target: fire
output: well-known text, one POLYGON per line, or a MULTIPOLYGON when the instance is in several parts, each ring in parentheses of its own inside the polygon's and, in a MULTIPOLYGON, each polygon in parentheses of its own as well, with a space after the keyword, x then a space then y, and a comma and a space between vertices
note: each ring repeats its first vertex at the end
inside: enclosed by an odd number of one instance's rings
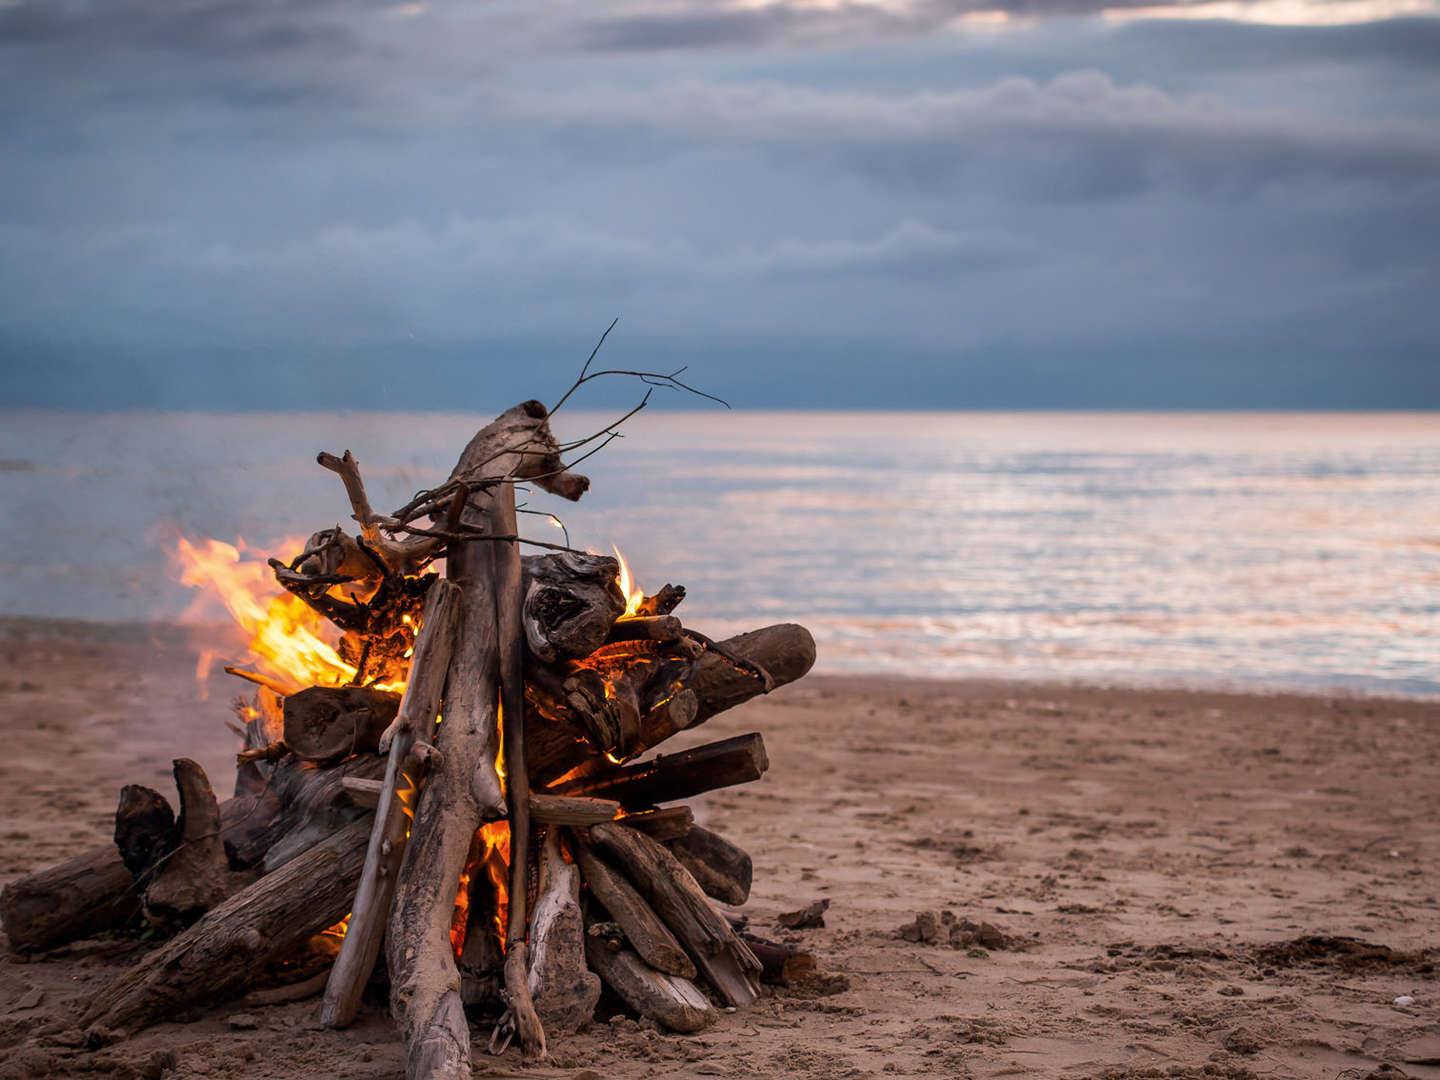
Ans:
POLYGON ((617 547, 612 543, 612 547, 619 562, 620 568, 618 578, 619 587, 627 600, 626 609, 622 617, 633 617, 638 613, 639 608, 645 597, 645 593, 638 586, 633 579, 627 562, 617 547))
MULTIPOLYGON (((183 536, 177 540, 175 554, 181 564, 181 583, 205 591, 192 607, 192 611, 203 606, 205 599, 219 599, 242 630, 250 636, 249 649, 259 671, 295 690, 312 685, 341 686, 354 678, 357 669, 343 660, 319 634, 325 620, 298 598, 276 586, 265 561, 267 553, 239 541, 235 546, 211 538, 193 544, 183 536)), ((300 540, 286 544, 298 549, 300 540)))
POLYGON ((488 882, 493 900, 491 920, 500 948, 504 949, 506 923, 508 916, 509 822, 503 820, 483 825, 475 834, 459 883, 451 922, 450 937, 453 952, 458 959, 464 948, 469 922, 469 912, 478 881, 488 882))

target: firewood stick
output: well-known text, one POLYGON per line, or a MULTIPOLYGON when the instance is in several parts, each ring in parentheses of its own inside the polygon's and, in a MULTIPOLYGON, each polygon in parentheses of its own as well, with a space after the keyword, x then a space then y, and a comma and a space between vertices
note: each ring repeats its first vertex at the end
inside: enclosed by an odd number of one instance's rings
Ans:
POLYGON ((87 1007, 81 1019, 82 1026, 134 1031, 169 1017, 178 1000, 194 1006, 217 1003, 240 994, 260 972, 324 928, 338 922, 348 910, 361 871, 370 824, 368 818, 354 822, 294 860, 227 899, 184 932, 157 949, 110 983, 87 1007))
POLYGON ((533 823, 545 825, 588 825, 614 820, 620 812, 620 804, 613 800, 532 792, 530 796, 530 816, 533 823))
MULTIPOLYGON (((511 544, 452 541, 447 550, 447 575, 462 588, 461 621, 456 640, 465 644, 452 655, 437 746, 444 755, 443 767, 429 779, 419 802, 398 880, 386 940, 387 962, 391 976, 391 1008, 405 1036, 408 1080, 470 1080, 471 1042, 461 996, 461 978, 449 940, 454 904, 472 837, 482 821, 502 818, 507 809, 495 767, 500 673, 496 597, 499 580, 493 551, 511 544)), ((464 526, 478 528, 490 525, 489 508, 502 481, 531 478, 541 487, 577 499, 589 481, 559 469, 558 447, 549 431, 545 409, 537 402, 526 402, 507 411, 478 432, 463 452, 450 479, 470 491, 460 518, 464 526)))
POLYGON ((575 864, 566 862, 561 853, 559 828, 548 831, 541 853, 539 890, 529 929, 529 987, 535 1010, 548 1028, 572 1035, 592 1019, 601 991, 600 979, 587 968, 585 957, 585 928, 579 901, 580 871, 575 864))
POLYGON ((712 1024, 718 1015, 706 996, 688 979, 655 971, 629 948, 611 952, 604 941, 586 933, 586 955, 589 965, 624 1002, 643 1016, 676 1032, 693 1033, 712 1024))
POLYGON ((749 733, 670 755, 661 755, 649 761, 574 781, 560 789, 563 793, 615 799, 628 807, 644 807, 687 798, 707 791, 758 780, 768 768, 769 763, 760 733, 749 733))
POLYGON ((622 874, 601 857, 587 837, 577 832, 575 838, 574 853, 591 894, 620 928, 636 953, 650 966, 663 973, 691 979, 696 978, 696 970, 678 941, 655 912, 622 874))
POLYGON ((584 658, 605 642, 613 622, 625 611, 626 601, 618 586, 619 561, 608 556, 561 552, 550 555, 524 557, 524 594, 522 620, 530 653, 543 662, 584 658))
MULTIPOLYGON (((510 872, 506 934, 505 989, 509 1019, 519 1036, 525 1061, 543 1061, 547 1056, 545 1033, 531 999, 526 937, 528 922, 527 902, 530 829, 530 792, 524 752, 524 631, 522 623, 523 587, 520 556, 517 545, 511 543, 494 545, 496 620, 497 624, 503 744, 506 773, 506 802, 510 828, 510 872)), ((513 484, 504 484, 495 493, 486 514, 493 534, 512 534, 517 530, 513 484)))
POLYGON ((394 724, 385 776, 377 794, 376 811, 364 867, 351 910, 351 919, 328 981, 318 1019, 331 1028, 343 1028, 353 1021, 379 952, 394 895, 397 873, 403 859, 409 822, 409 809, 402 800, 406 787, 418 782, 417 765, 411 761, 407 785, 406 766, 416 740, 428 736, 433 728, 452 654, 459 617, 460 589, 451 581, 439 580, 429 590, 416 640, 405 692, 394 724))
POLYGON ((761 970, 761 964, 735 933, 727 920, 716 911, 693 878, 666 848, 641 832, 611 824, 591 826, 591 838, 622 863, 628 877, 686 948, 699 971, 730 1005, 743 1006, 755 1000, 759 993, 753 976, 761 970))

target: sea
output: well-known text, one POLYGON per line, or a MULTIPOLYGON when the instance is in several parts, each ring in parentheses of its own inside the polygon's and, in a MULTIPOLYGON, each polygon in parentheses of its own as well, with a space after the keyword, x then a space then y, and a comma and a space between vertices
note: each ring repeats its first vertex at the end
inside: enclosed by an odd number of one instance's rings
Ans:
MULTIPOLYGON (((851 412, 708 411, 642 411, 581 466, 593 489, 575 505, 537 491, 523 494, 522 532, 536 539, 626 556, 641 587, 686 586, 685 621, 715 637, 779 621, 802 621, 818 639, 818 671, 1036 680, 1096 684, 1440 696, 1440 414, 851 412)), ((452 413, 115 413, 13 412, 0 414, 0 614, 129 623, 214 618, 177 579, 176 539, 208 537, 277 552, 349 515, 338 478, 315 465, 317 450, 355 453, 376 506, 387 511, 447 476, 461 447, 488 416, 452 413)), ((553 423, 561 439, 582 439, 614 421, 613 414, 560 410, 553 423)))

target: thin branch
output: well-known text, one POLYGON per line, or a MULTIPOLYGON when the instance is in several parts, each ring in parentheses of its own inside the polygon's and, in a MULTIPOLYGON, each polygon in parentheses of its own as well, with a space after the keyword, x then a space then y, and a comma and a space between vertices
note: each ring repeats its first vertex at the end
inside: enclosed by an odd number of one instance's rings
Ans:
POLYGON ((602 334, 582 368, 580 375, 575 382, 549 411, 551 416, 555 413, 575 390, 586 381, 586 372, 603 345, 610 332, 618 322, 618 315, 602 334))

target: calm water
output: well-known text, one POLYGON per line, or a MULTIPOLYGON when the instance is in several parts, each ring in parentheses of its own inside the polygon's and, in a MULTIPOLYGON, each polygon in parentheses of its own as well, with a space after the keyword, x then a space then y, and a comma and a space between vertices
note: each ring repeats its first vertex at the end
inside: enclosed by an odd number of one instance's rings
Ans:
MULTIPOLYGON (((737 413, 645 413, 627 425, 628 436, 584 464, 595 487, 577 506, 536 493, 530 505, 559 511, 576 546, 623 549, 644 586, 685 583, 687 622, 717 634, 791 618, 807 623, 820 641, 822 668, 958 676, 1050 677, 1123 684, 1254 685, 1440 694, 1440 415, 1273 415, 737 413)), ((120 620, 172 618, 189 606, 189 590, 173 582, 165 552, 176 531, 267 544, 344 520, 349 512, 337 479, 312 464, 317 449, 355 451, 377 506, 387 510, 447 474, 461 446, 485 418, 436 414, 148 415, 12 414, 0 417, 0 489, 4 504, 0 613, 120 620)), ((587 433, 604 421, 594 414, 561 412, 555 424, 562 437, 587 433)), ((521 519, 533 536, 560 539, 543 518, 521 519)))

